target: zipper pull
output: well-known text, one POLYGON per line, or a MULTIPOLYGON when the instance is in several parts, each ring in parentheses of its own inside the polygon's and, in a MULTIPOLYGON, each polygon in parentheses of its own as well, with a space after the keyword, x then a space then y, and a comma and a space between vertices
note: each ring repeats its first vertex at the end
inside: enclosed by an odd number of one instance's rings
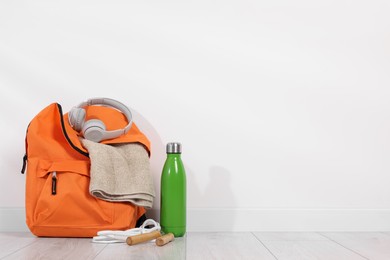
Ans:
POLYGON ((23 163, 21 171, 22 174, 26 173, 25 172, 27 161, 27 155, 26 153, 23 157, 23 163))
POLYGON ((51 190, 52 195, 56 195, 57 191, 57 173, 54 171, 52 174, 52 192, 51 190))

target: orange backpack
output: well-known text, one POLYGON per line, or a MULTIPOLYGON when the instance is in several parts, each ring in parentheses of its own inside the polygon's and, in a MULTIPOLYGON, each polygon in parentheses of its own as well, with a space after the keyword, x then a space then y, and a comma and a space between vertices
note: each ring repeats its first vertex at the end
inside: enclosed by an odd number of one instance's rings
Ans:
MULTIPOLYGON (((37 114, 29 124, 26 135, 26 154, 24 158, 23 174, 27 163, 25 207, 26 211, 26 221, 31 232, 37 236, 62 237, 93 237, 101 230, 123 230, 135 227, 137 222, 145 214, 145 208, 126 202, 110 202, 97 199, 89 194, 90 162, 88 152, 82 145, 79 139, 79 134, 68 123, 68 114, 63 115, 61 105, 53 103, 37 114)), ((107 130, 123 128, 128 124, 123 114, 112 108, 101 106, 90 106, 85 108, 89 117, 98 118, 105 122, 107 130)), ((128 133, 114 139, 101 141, 106 144, 121 143, 141 143, 150 155, 150 143, 144 134, 140 132, 134 122, 128 133)))

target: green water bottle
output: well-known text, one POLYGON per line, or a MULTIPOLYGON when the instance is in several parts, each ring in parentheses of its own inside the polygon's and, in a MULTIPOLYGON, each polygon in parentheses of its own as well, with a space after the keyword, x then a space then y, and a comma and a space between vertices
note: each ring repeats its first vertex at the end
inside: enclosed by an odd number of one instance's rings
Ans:
POLYGON ((181 157, 181 144, 176 142, 172 143, 168 143, 166 148, 167 156, 163 169, 161 179, 161 192, 160 221, 163 233, 173 233, 175 237, 179 237, 184 236, 186 229, 186 176, 184 166, 181 157))

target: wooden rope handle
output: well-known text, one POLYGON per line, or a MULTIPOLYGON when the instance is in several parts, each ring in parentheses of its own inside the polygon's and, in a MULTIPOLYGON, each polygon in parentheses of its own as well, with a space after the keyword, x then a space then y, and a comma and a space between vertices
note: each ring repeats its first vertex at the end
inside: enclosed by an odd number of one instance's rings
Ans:
POLYGON ((169 233, 157 238, 156 241, 156 245, 158 246, 162 246, 174 240, 174 235, 171 233, 169 233))
POLYGON ((161 235, 160 231, 157 230, 149 233, 147 233, 141 234, 133 236, 127 237, 126 242, 129 245, 133 245, 148 241, 161 237, 161 235))

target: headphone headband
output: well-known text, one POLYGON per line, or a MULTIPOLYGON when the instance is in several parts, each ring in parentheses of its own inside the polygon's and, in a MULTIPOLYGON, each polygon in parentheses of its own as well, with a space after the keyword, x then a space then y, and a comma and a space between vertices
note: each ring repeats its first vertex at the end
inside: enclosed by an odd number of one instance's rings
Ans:
POLYGON ((72 128, 78 131, 82 131, 85 138, 96 142, 100 142, 102 140, 112 139, 125 134, 130 130, 132 123, 132 114, 130 110, 127 106, 120 102, 109 98, 93 98, 81 103, 76 107, 72 108, 72 109, 69 113, 69 122, 72 128), (86 113, 85 106, 100 105, 114 108, 118 110, 124 114, 128 122, 125 128, 110 131, 106 131, 104 123, 100 120, 96 119, 92 119, 85 122, 86 113))
POLYGON ((77 107, 81 108, 84 107, 94 105, 100 105, 109 106, 117 109, 123 113, 126 116, 128 123, 125 128, 111 131, 105 131, 105 135, 106 139, 110 139, 115 137, 119 135, 125 134, 130 130, 132 123, 132 114, 130 110, 127 106, 120 102, 113 99, 107 98, 91 98, 93 99, 88 99, 87 101, 80 103, 77 107))

